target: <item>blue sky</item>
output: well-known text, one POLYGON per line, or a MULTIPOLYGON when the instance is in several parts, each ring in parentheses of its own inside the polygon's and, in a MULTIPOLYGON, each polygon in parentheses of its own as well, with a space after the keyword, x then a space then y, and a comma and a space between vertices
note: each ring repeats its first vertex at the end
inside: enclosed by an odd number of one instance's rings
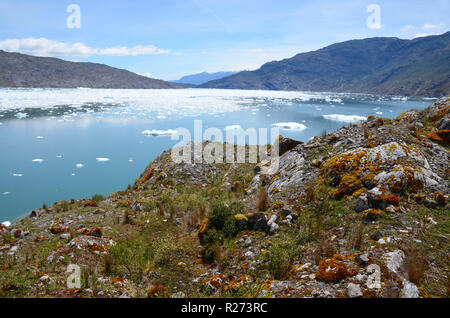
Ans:
POLYGON ((333 43, 358 38, 381 36, 392 36, 409 39, 419 36, 444 33, 450 29, 450 0, 391 0, 387 1, 341 0, 294 0, 143 0, 139 1, 107 0, 50 0, 0 0, 0 49, 36 55, 55 56, 68 60, 98 62, 167 80, 176 79, 184 75, 207 71, 211 72, 250 69, 256 69, 266 62, 291 57, 298 53, 317 49, 333 43), (81 28, 68 28, 66 22, 69 15, 66 10, 70 4, 77 4, 81 10, 81 28), (380 6, 381 28, 369 28, 365 22, 371 14, 365 11, 370 4, 376 4, 380 6))

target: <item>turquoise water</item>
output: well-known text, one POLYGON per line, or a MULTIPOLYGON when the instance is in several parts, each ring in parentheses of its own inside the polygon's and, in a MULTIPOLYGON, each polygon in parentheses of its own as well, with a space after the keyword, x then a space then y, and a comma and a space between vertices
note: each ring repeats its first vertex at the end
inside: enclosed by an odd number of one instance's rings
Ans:
POLYGON ((422 109, 430 104, 431 100, 409 100, 366 95, 319 93, 193 89, 179 90, 105 90, 83 89, 0 89, 0 188, 0 221, 14 220, 47 203, 74 198, 85 198, 97 194, 106 195, 125 188, 135 180, 153 158, 178 142, 167 135, 146 135, 141 132, 148 130, 168 131, 183 127, 193 132, 194 120, 202 120, 204 130, 209 127, 217 127, 225 132, 227 126, 238 125, 243 128, 272 128, 274 124, 281 123, 281 134, 298 140, 307 141, 325 130, 329 132, 370 115, 392 118, 409 108, 422 109))

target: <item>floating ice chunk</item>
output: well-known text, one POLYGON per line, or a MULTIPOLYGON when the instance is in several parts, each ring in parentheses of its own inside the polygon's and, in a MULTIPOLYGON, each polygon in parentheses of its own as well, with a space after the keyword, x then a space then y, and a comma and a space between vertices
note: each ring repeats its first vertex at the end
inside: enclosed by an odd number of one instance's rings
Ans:
POLYGON ((324 119, 329 120, 340 122, 354 123, 357 122, 366 120, 367 118, 363 116, 353 115, 332 114, 331 114, 327 115, 322 115, 324 119))
POLYGON ((64 156, 60 155, 55 156, 58 158, 62 158, 64 156))
POLYGON ((7 227, 10 227, 12 225, 10 221, 5 221, 1 223, 3 225, 7 227))
POLYGON ((42 136, 36 136, 37 139, 44 139, 44 137, 42 136))
POLYGON ((133 162, 133 159, 131 159, 127 160, 131 163, 133 162))
POLYGON ((283 130, 294 130, 298 131, 305 130, 307 127, 304 125, 300 123, 294 122, 283 122, 279 123, 274 123, 273 126, 278 127, 283 130))
POLYGON ((32 162, 41 163, 45 160, 38 158, 35 159, 33 159, 32 162))
POLYGON ((76 168, 82 168, 85 166, 83 164, 79 163, 77 165, 76 163, 76 168))
POLYGON ((3 195, 8 195, 12 193, 9 192, 3 192, 3 195))
POLYGON ((103 158, 99 157, 101 158, 96 158, 96 161, 101 162, 107 162, 111 160, 108 158, 103 158))
POLYGON ((158 130, 154 129, 152 130, 145 130, 141 132, 143 135, 150 136, 161 136, 174 135, 177 131, 172 129, 164 130, 158 130))
POLYGON ((23 175, 24 174, 15 173, 11 174, 15 177, 22 177, 23 175))
POLYGON ((19 119, 22 119, 28 117, 28 114, 19 112, 20 113, 18 113, 14 116, 19 119))
POLYGON ((73 173, 72 172, 71 176, 75 176, 77 174, 73 173))
POLYGON ((168 117, 164 115, 159 115, 155 117, 158 119, 165 119, 168 117))

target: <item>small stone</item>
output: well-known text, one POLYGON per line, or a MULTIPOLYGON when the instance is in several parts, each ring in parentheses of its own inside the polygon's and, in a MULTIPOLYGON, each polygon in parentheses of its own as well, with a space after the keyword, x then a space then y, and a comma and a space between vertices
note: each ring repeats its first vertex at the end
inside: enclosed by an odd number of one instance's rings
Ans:
POLYGON ((96 228, 92 230, 89 234, 91 236, 92 236, 96 237, 101 238, 103 234, 102 235, 102 230, 100 228, 96 228))
POLYGON ((419 298, 419 293, 418 289, 416 285, 406 280, 403 280, 403 288, 401 292, 401 297, 404 298, 419 298))
POLYGON ((40 277, 40 281, 42 282, 46 282, 50 280, 50 277, 47 275, 42 275, 44 276, 40 277))
POLYGON ((361 291, 360 286, 359 284, 349 283, 347 287, 347 293, 348 297, 353 298, 360 297, 364 296, 363 295, 361 291))
POLYGON ((373 240, 377 241, 381 239, 383 237, 385 237, 385 233, 381 231, 378 231, 374 233, 369 237, 373 240))
POLYGON ((256 256, 255 255, 253 252, 249 251, 248 251, 243 255, 248 259, 252 259, 256 256))
POLYGON ((184 292, 180 291, 180 292, 175 293, 171 295, 171 298, 186 298, 186 296, 184 292))
POLYGON ((63 233, 60 235, 60 239, 64 239, 62 240, 69 239, 71 237, 70 233, 63 233))
POLYGON ((369 259, 366 254, 360 254, 355 258, 355 262, 360 265, 360 266, 365 267, 368 265, 369 259))

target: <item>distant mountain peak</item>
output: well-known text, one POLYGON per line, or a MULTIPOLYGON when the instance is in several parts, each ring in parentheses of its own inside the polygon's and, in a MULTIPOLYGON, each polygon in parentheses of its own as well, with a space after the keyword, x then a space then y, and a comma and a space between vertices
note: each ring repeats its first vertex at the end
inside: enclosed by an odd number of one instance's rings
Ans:
POLYGON ((188 75, 184 76, 178 80, 171 81, 174 83, 184 84, 195 85, 200 85, 213 80, 217 80, 222 78, 236 74, 239 71, 225 71, 209 73, 209 72, 204 71, 196 74, 188 75))
POLYGON ((200 87, 211 88, 316 91, 367 93, 390 95, 398 95, 440 97, 450 94, 450 31, 441 35, 416 38, 411 40, 404 40, 393 37, 378 37, 337 43, 312 52, 298 54, 291 58, 267 63, 257 70, 241 72, 224 78, 205 83, 200 87))

